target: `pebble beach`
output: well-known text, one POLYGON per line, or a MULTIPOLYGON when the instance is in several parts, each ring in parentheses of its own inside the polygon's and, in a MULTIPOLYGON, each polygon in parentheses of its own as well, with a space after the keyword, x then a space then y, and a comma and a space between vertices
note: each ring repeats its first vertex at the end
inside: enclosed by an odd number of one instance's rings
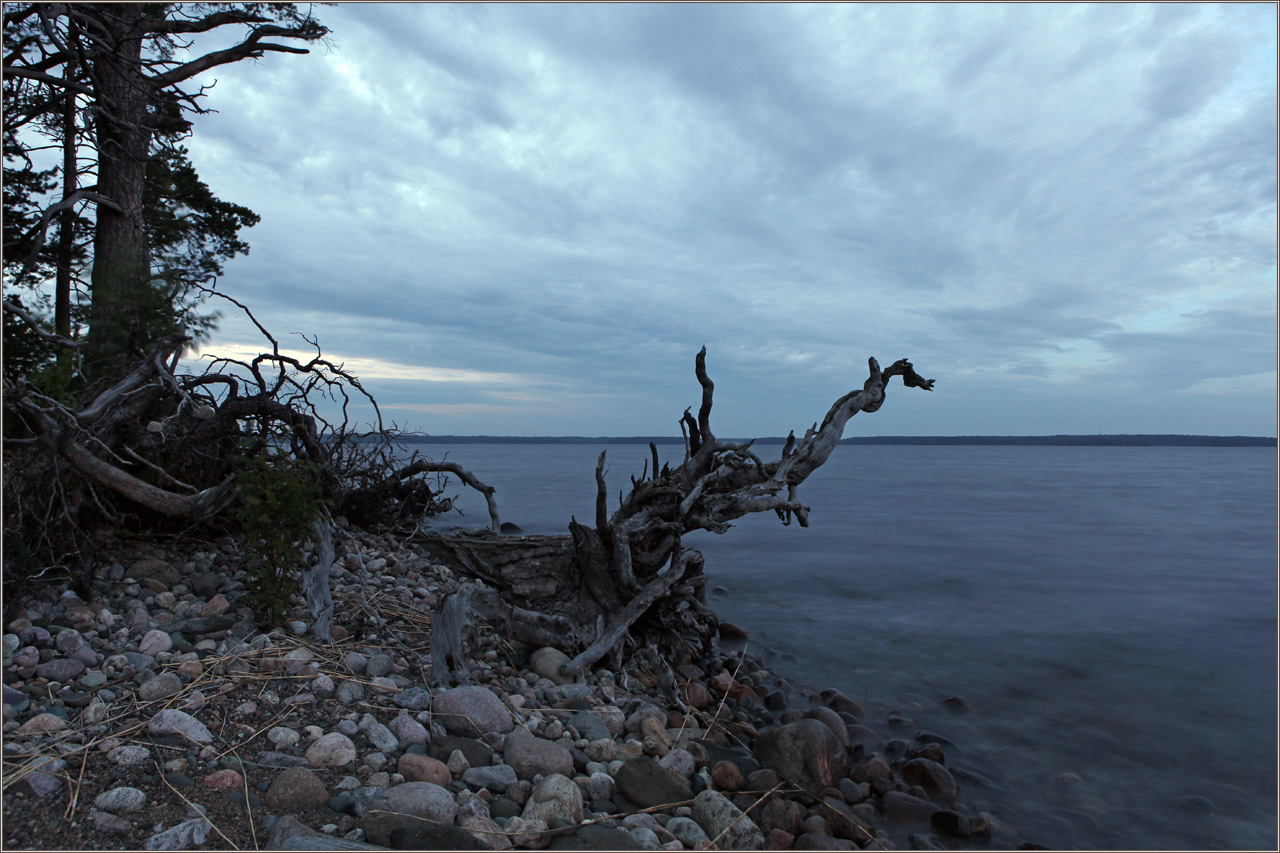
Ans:
MULTIPOLYGON (((919 730, 898 714, 876 720, 839 691, 796 686, 740 646, 746 630, 723 624, 721 644, 706 659, 671 661, 674 682, 597 669, 578 681, 560 675, 563 653, 514 645, 499 631, 480 626, 466 686, 431 688, 430 611, 463 580, 393 536, 346 530, 330 578, 336 609, 333 643, 317 643, 300 597, 282 627, 264 632, 242 602, 245 577, 239 543, 119 539, 101 544, 92 600, 55 588, 5 602, 3 840, 8 849, 627 849, 672 850, 1035 849, 982 798, 982 778, 947 762, 952 743, 945 734, 919 730)), ((947 708, 965 714, 965 698, 954 696, 947 708)))

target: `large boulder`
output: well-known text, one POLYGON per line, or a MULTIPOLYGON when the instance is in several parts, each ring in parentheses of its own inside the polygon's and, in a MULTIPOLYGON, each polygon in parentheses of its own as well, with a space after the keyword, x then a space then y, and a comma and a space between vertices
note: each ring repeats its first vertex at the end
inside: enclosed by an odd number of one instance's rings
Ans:
POLYGON ((762 766, 775 770, 779 776, 815 793, 827 787, 832 787, 851 770, 848 755, 840 740, 828 725, 817 719, 807 718, 780 726, 763 734, 754 743, 753 754, 762 766))
POLYGON ((508 733, 514 729, 514 722, 510 713, 499 697, 486 687, 473 685, 459 687, 437 693, 432 704, 432 717, 441 721, 449 734, 467 737, 478 738, 489 732, 508 733))
POLYGON ((366 810, 361 823, 368 841, 385 847, 389 845, 391 833, 398 826, 416 826, 425 824, 452 825, 456 816, 457 808, 453 795, 446 789, 429 782, 408 782, 382 791, 375 795, 366 810))

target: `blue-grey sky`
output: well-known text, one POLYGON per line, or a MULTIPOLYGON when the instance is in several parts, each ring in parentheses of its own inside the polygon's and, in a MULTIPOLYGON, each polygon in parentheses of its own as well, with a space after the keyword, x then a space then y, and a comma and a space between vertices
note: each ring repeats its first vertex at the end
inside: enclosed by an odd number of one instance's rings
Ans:
MULTIPOLYGON (((834 399, 865 381, 867 357, 910 358, 936 391, 893 388, 883 410, 854 418, 845 435, 932 434, 1175 433, 1276 435, 1276 5, 463 5, 351 4, 317 10, 333 36, 306 57, 275 54, 220 69, 188 146, 201 175, 220 196, 261 213, 249 256, 230 263, 218 287, 245 302, 278 337, 304 332, 364 379, 388 419, 417 432, 472 434, 677 435, 679 414, 700 399, 692 361, 704 344, 717 395, 712 427, 725 436, 782 435, 820 420, 834 399)), ((250 326, 229 312, 206 350, 233 353, 260 346, 250 326)))

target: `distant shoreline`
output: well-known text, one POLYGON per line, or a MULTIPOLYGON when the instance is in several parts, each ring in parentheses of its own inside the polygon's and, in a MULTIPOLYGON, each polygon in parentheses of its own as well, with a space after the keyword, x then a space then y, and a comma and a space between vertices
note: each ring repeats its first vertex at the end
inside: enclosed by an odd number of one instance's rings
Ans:
MULTIPOLYGON (((1276 437, 1152 434, 1112 435, 990 436, 877 436, 844 438, 839 444, 870 446, 926 445, 947 446, 1069 446, 1196 447, 1277 447, 1276 437)), ((586 437, 582 436, 475 436, 406 434, 399 437, 404 442, 418 444, 589 444, 624 445, 638 444, 683 445, 684 439, 677 436, 586 437)), ((787 439, 780 437, 762 437, 755 440, 756 445, 783 445, 787 439)))

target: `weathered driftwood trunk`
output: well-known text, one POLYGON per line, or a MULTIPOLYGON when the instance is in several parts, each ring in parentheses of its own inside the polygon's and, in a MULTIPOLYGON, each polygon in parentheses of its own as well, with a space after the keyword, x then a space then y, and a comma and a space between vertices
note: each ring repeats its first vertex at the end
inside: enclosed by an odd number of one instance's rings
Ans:
POLYGON ((608 515, 603 452, 596 466, 597 497, 594 527, 571 520, 568 535, 505 537, 491 531, 419 533, 428 552, 463 575, 486 582, 512 606, 512 635, 531 645, 554 645, 573 657, 564 674, 575 675, 609 655, 611 668, 620 669, 636 649, 651 648, 673 664, 686 656, 695 659, 708 651, 719 622, 706 603, 702 554, 682 547, 682 536, 692 530, 726 531, 733 520, 752 512, 774 510, 785 525, 793 518, 807 527, 809 510, 798 499, 797 486, 826 461, 839 442, 848 419, 860 411, 874 412, 883 404, 888 379, 900 375, 907 386, 931 390, 933 381, 920 378, 905 358, 882 371, 875 359, 869 359, 870 375, 863 387, 837 400, 820 425, 814 424, 798 442, 792 432, 778 460, 763 462, 746 444, 718 440, 709 428, 714 386, 705 369, 705 348, 697 355, 696 372, 703 393, 696 420, 687 408, 680 422, 686 441, 683 461, 676 467, 661 462, 656 445, 650 445, 651 461, 612 515, 608 515))

